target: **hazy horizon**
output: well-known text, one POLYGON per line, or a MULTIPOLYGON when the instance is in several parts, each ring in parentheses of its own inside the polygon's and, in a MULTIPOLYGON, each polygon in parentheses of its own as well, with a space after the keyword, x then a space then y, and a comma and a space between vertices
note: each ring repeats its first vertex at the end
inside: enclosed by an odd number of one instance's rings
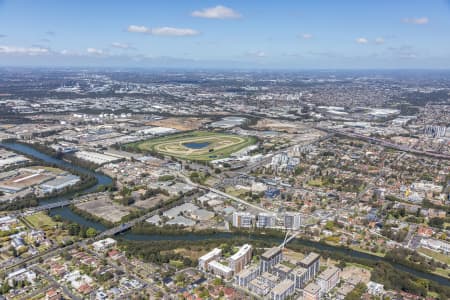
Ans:
POLYGON ((159 2, 155 1, 134 1, 130 3, 119 1, 88 1, 64 2, 52 0, 35 1, 17 0, 2 0, 0 7, 0 66, 120 67, 169 68, 241 69, 450 69, 450 41, 447 37, 450 26, 450 2, 446 0, 354 1, 283 1, 275 3, 268 1, 204 1, 200 2, 182 1, 159 2))

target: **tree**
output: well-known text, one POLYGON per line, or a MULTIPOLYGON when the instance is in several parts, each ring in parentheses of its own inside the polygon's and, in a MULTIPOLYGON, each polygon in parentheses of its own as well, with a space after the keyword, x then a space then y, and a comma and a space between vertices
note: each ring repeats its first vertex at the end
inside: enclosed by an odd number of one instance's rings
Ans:
POLYGON ((437 217, 433 218, 432 217, 429 221, 429 225, 433 227, 435 227, 442 228, 444 223, 444 219, 437 217))
POLYGON ((346 266, 347 265, 345 261, 341 260, 337 265, 337 267, 341 268, 339 269, 344 269, 346 266))
POLYGON ((9 284, 8 283, 4 283, 1 288, 1 293, 2 295, 6 295, 9 292, 10 288, 9 284))
POLYGON ((219 286, 223 284, 221 283, 223 283, 221 278, 218 277, 214 279, 213 283, 215 286, 219 286))
POLYGON ((361 297, 365 292, 367 290, 367 286, 363 283, 360 283, 355 286, 355 287, 350 293, 346 295, 345 300, 357 300, 361 299, 361 297))
POLYGON ((54 221, 57 222, 61 222, 62 220, 62 219, 61 215, 54 215, 53 218, 54 221))
POLYGON ((87 229, 86 231, 86 235, 89 239, 90 238, 94 237, 97 233, 97 232, 93 227, 92 229, 91 227, 87 229))
POLYGON ((68 231, 69 235, 75 236, 73 235, 78 235, 80 231, 80 226, 78 224, 74 223, 70 223, 68 226, 68 231))
POLYGON ((327 221, 325 227, 326 229, 331 231, 332 229, 333 231, 334 226, 334 222, 332 221, 327 221))

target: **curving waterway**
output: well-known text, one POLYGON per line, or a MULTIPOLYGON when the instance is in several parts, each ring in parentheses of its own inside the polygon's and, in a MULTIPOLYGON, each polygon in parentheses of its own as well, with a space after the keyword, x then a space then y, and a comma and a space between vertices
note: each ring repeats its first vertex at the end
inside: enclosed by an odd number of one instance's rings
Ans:
MULTIPOLYGON (((336 252, 357 258, 375 261, 385 261, 391 264, 395 269, 409 273, 417 277, 423 278, 434 281, 442 285, 450 286, 450 280, 443 277, 415 270, 396 263, 393 263, 383 258, 349 249, 301 239, 296 239, 291 243, 297 243, 301 245, 323 251, 336 252)), ((88 174, 95 176, 97 180, 96 184, 78 193, 88 193, 95 192, 100 185, 108 186, 112 184, 112 179, 105 175, 70 163, 60 159, 54 158, 26 145, 12 142, 3 142, 0 146, 10 149, 41 160, 45 162, 66 168, 74 169, 81 173, 88 174)), ((263 236, 251 235, 251 236, 242 234, 238 235, 225 232, 205 235, 192 233, 176 235, 159 235, 155 234, 147 235, 127 232, 120 235, 120 237, 128 240, 141 241, 153 241, 176 240, 197 241, 217 239, 229 239, 237 237, 241 237, 253 240, 260 240, 271 241, 275 244, 280 244, 282 239, 263 236)), ((50 210, 50 215, 59 215, 63 218, 79 224, 85 226, 94 228, 98 231, 103 231, 108 228, 100 223, 89 220, 75 213, 68 207, 63 207, 50 210)), ((39 201, 39 205, 70 199, 74 194, 69 194, 55 197, 39 201)))

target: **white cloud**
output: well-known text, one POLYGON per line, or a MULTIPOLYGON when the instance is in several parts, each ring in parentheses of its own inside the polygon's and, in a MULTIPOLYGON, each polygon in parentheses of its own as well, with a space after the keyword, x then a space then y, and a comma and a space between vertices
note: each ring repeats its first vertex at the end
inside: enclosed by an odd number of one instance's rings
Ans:
POLYGON ((313 35, 308 33, 305 33, 300 36, 304 39, 309 39, 313 38, 313 35))
POLYGON ((130 49, 131 47, 130 45, 126 43, 114 42, 111 45, 112 47, 122 49, 130 49))
POLYGON ((151 33, 151 29, 144 26, 132 25, 130 25, 127 30, 129 31, 127 32, 140 33, 151 33))
POLYGON ((103 55, 104 53, 104 51, 100 49, 92 48, 87 48, 87 50, 86 50, 88 54, 97 55, 103 55))
POLYGON ((248 54, 246 55, 260 58, 265 57, 267 56, 265 52, 261 51, 250 51, 246 53, 248 54))
POLYGON ((30 56, 39 55, 44 55, 50 53, 50 51, 48 48, 38 47, 26 47, 6 46, 0 46, 0 54, 25 55, 32 55, 30 56))
POLYGON ((198 31, 188 28, 184 28, 164 27, 160 27, 158 28, 154 28, 151 30, 151 34, 155 35, 164 36, 192 36, 197 35, 200 33, 198 31))
POLYGON ((186 28, 164 27, 151 28, 145 27, 147 26, 130 25, 128 28, 128 32, 138 33, 142 33, 160 36, 192 36, 197 35, 200 33, 194 29, 186 28))
POLYGON ((367 44, 368 42, 368 40, 366 38, 362 37, 356 39, 356 43, 361 44, 367 44))
POLYGON ((204 10, 198 10, 191 13, 191 16, 196 17, 212 19, 234 19, 241 18, 241 14, 240 14, 232 9, 221 5, 217 6, 203 9, 204 10))
POLYGON ((402 22, 405 23, 420 25, 424 25, 429 23, 429 21, 428 17, 423 17, 419 18, 406 18, 402 19, 402 22))
POLYGON ((375 43, 379 45, 384 44, 385 41, 383 37, 379 37, 375 39, 375 43))

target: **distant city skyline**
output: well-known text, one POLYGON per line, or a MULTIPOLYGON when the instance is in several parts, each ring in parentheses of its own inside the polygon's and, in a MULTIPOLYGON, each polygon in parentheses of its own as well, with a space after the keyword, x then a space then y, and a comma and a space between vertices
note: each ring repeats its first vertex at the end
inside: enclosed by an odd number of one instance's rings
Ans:
POLYGON ((295 69, 450 69, 450 0, 411 0, 343 1, 329 0, 307 1, 141 1, 110 1, 0 0, 0 66, 19 66, 128 67, 295 69))

